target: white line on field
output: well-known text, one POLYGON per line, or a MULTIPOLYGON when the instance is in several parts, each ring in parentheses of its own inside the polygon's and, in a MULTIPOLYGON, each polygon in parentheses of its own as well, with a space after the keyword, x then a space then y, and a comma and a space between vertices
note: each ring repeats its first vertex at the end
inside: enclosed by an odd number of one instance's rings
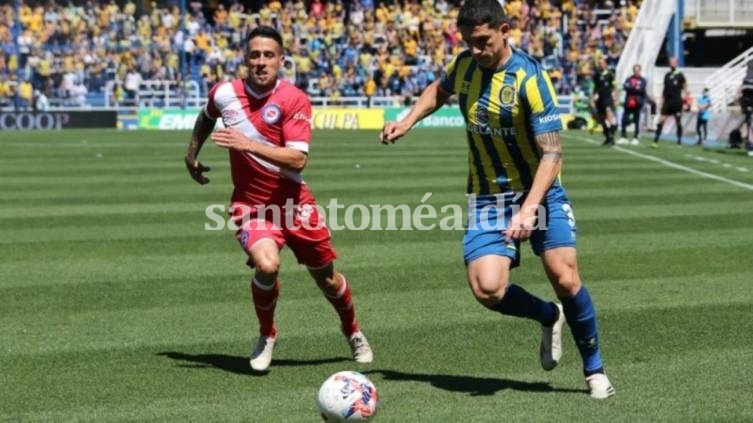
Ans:
MULTIPOLYGON (((632 150, 616 146, 612 147, 612 149, 641 158, 659 163, 665 166, 690 173, 699 176, 727 183, 728 184, 753 191, 753 185, 702 171, 653 156, 636 152, 632 150)), ((601 143, 590 139, 580 138, 582 140, 591 144, 600 145, 601 143)))
POLYGON ((744 167, 736 167, 728 163, 723 163, 715 159, 709 159, 702 156, 687 154, 682 155, 687 158, 702 162, 706 162, 720 165, 725 168, 733 168, 738 171, 743 172, 748 172, 749 170, 744 167))

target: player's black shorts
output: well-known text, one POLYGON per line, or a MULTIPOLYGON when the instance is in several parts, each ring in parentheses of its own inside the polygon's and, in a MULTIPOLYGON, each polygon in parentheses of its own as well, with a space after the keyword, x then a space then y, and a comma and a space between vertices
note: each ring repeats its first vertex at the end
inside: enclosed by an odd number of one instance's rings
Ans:
POLYGON ((673 116, 682 113, 683 107, 681 98, 680 100, 673 100, 665 101, 662 105, 661 111, 661 115, 668 116, 673 116))
POLYGON ((607 99, 603 101, 597 101, 596 104, 596 111, 597 115, 601 116, 605 116, 607 112, 607 110, 612 110, 613 114, 615 109, 614 101, 611 99, 607 99))

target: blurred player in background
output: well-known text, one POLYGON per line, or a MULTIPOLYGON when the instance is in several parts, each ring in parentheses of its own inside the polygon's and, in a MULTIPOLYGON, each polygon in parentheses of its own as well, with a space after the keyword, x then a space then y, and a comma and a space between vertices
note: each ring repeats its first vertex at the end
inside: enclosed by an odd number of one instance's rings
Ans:
POLYGON ((596 112, 596 117, 602 127, 605 137, 603 145, 608 146, 614 145, 614 134, 616 130, 615 107, 614 99, 615 81, 615 75, 609 67, 605 57, 601 57, 598 62, 598 68, 594 74, 594 89, 592 99, 592 103, 596 112))
POLYGON ((625 97, 623 105, 623 113, 621 121, 621 137, 617 143, 622 145, 628 144, 626 127, 631 123, 635 124, 634 136, 630 143, 631 145, 639 145, 640 120, 640 116, 647 100, 651 101, 648 97, 646 90, 647 86, 647 82, 645 78, 641 76, 641 66, 637 64, 633 66, 633 74, 624 81, 623 88, 625 92, 625 97))
POLYGON ((704 87, 702 96, 697 99, 698 114, 697 119, 696 130, 698 137, 696 145, 702 146, 706 140, 708 135, 708 123, 711 113, 710 109, 711 107, 711 99, 709 95, 709 89, 704 87))
POLYGON ((684 105, 683 98, 689 96, 686 79, 683 73, 677 69, 678 63, 675 57, 669 58, 670 71, 664 76, 664 83, 662 99, 661 111, 652 147, 657 147, 659 139, 661 135, 664 123, 668 117, 673 116, 675 120, 677 132, 677 145, 681 145, 683 132, 682 121, 682 114, 684 105))
POLYGON ((739 93, 739 103, 744 117, 743 122, 745 129, 743 136, 746 142, 746 146, 749 150, 753 149, 753 137, 751 137, 752 129, 751 127, 753 114, 753 62, 748 63, 747 73, 743 80, 739 93))
POLYGON ((185 162, 192 178, 202 185, 210 182, 202 173, 209 170, 197 160, 200 149, 215 126, 216 120, 221 118, 225 128, 212 133, 212 140, 220 147, 228 149, 234 188, 230 210, 233 221, 242 226, 237 232, 237 238, 249 258, 248 264, 256 269, 250 288, 255 309, 260 325, 260 336, 250 358, 250 366, 257 371, 266 371, 270 365, 277 336, 274 314, 279 292, 280 249, 287 243, 299 262, 307 266, 310 274, 339 315, 343 331, 356 362, 371 362, 373 358, 371 349, 357 322, 350 288, 343 275, 334 269, 335 252, 330 242, 330 234, 316 208, 314 198, 302 178, 301 171, 306 167, 311 139, 311 105, 306 95, 292 85, 278 79, 278 72, 283 63, 282 38, 275 29, 261 26, 251 31, 246 42, 246 61, 249 68, 249 77, 218 84, 210 91, 207 105, 197 118, 185 162), (281 210, 289 200, 295 205, 292 226, 287 216, 283 220, 280 213, 266 213, 273 209, 281 210))
POLYGON ((408 132, 416 123, 445 104, 451 95, 457 94, 460 109, 465 117, 470 166, 468 178, 469 212, 474 223, 470 222, 463 241, 468 282, 475 298, 488 309, 505 315, 533 319, 541 324, 542 334, 539 355, 541 365, 546 371, 557 367, 562 354, 561 334, 565 319, 569 325, 582 359, 584 375, 592 397, 602 399, 614 395, 614 390, 604 371, 600 353, 595 311, 590 295, 579 277, 575 245, 576 227, 571 205, 558 177, 562 164, 562 149, 559 135, 562 125, 552 84, 547 74, 536 61, 522 51, 512 49, 508 41, 509 31, 504 12, 495 0, 466 0, 461 8, 456 22, 469 49, 456 56, 441 79, 429 85, 406 117, 399 121, 387 123, 379 136, 382 143, 393 143, 408 132), (534 253, 540 256, 547 275, 562 305, 544 301, 509 281, 511 269, 520 263, 520 242, 530 238, 534 253), (534 230, 530 224, 538 219, 541 225, 534 230))

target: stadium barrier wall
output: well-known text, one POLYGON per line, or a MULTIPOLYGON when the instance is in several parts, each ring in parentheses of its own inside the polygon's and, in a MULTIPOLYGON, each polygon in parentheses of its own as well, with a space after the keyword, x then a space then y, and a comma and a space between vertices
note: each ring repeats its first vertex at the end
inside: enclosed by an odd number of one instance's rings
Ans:
POLYGON ((312 115, 312 124, 314 129, 339 129, 350 130, 373 129, 382 129, 385 121, 384 116, 384 110, 380 108, 313 108, 312 115))
MULTIPOLYGON (((314 129, 365 130, 363 129, 377 130, 381 129, 385 122, 402 119, 411 109, 404 107, 368 108, 326 108, 314 107, 312 111, 312 125, 314 129)), ((155 109, 140 109, 137 118, 137 129, 171 130, 192 130, 196 117, 201 109, 155 109)), ((440 109, 417 124, 414 128, 465 128, 465 122, 458 106, 448 106, 440 109)), ((574 116, 570 114, 561 114, 563 122, 563 128, 574 116)), ((125 127, 121 122, 121 127, 125 127)))
MULTIPOLYGON (((450 107, 446 106, 437 110, 431 115, 425 118, 414 126, 414 128, 465 128, 465 121, 458 107, 450 107)), ((391 107, 384 109, 384 121, 394 121, 399 120, 406 116, 409 112, 410 108, 391 107)))
MULTIPOLYGON (((315 129, 342 129, 349 130, 372 129, 381 129, 384 124, 384 111, 380 108, 369 109, 349 108, 312 108, 312 124, 315 129)), ((167 130, 192 130, 197 116, 201 109, 142 109, 137 113, 138 129, 167 130)))
POLYGON ((155 108, 153 109, 140 109, 137 117, 138 125, 138 129, 163 130, 192 130, 200 109, 167 109, 155 108))
POLYGON ((99 128, 114 129, 117 127, 118 115, 116 111, 106 111, 58 110, 54 111, 37 112, 33 111, 25 112, 0 112, 0 129, 33 130, 57 130, 75 128, 99 128))

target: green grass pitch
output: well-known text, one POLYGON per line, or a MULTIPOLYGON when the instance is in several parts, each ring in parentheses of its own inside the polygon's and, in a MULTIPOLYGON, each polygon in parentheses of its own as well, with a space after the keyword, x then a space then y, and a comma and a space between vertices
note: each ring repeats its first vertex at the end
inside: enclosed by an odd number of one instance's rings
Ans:
MULTIPOLYGON (((753 265, 753 159, 664 143, 661 148, 605 149, 581 131, 564 133, 565 161, 563 177, 578 219, 580 269, 598 308, 604 359, 618 396, 598 403, 586 395, 577 352, 567 331, 562 365, 548 374, 538 365, 538 328, 533 322, 501 317, 476 304, 466 286, 461 250, 462 231, 336 231, 333 239, 340 256, 337 264, 352 284, 360 320, 377 356, 373 365, 353 364, 333 311, 289 252, 284 251, 278 319, 280 342, 269 375, 252 376, 246 359, 258 331, 247 291, 251 274, 231 231, 204 231, 206 206, 226 203, 231 189, 226 153, 208 143, 200 158, 212 167, 210 185, 201 187, 188 178, 183 161, 188 132, 67 131, 34 133, 2 131, 0 143, 0 421, 315 422, 318 417, 314 394, 329 374, 348 369, 366 372, 380 390, 379 422, 592 421, 753 421, 753 265)), ((463 132, 422 130, 388 148, 377 144, 375 132, 317 132, 306 177, 321 205, 336 197, 340 204, 419 204, 425 192, 432 192, 429 205, 463 204, 467 162, 463 132)), ((525 246, 522 267, 514 271, 513 280, 546 299, 553 296, 537 260, 525 246)))

